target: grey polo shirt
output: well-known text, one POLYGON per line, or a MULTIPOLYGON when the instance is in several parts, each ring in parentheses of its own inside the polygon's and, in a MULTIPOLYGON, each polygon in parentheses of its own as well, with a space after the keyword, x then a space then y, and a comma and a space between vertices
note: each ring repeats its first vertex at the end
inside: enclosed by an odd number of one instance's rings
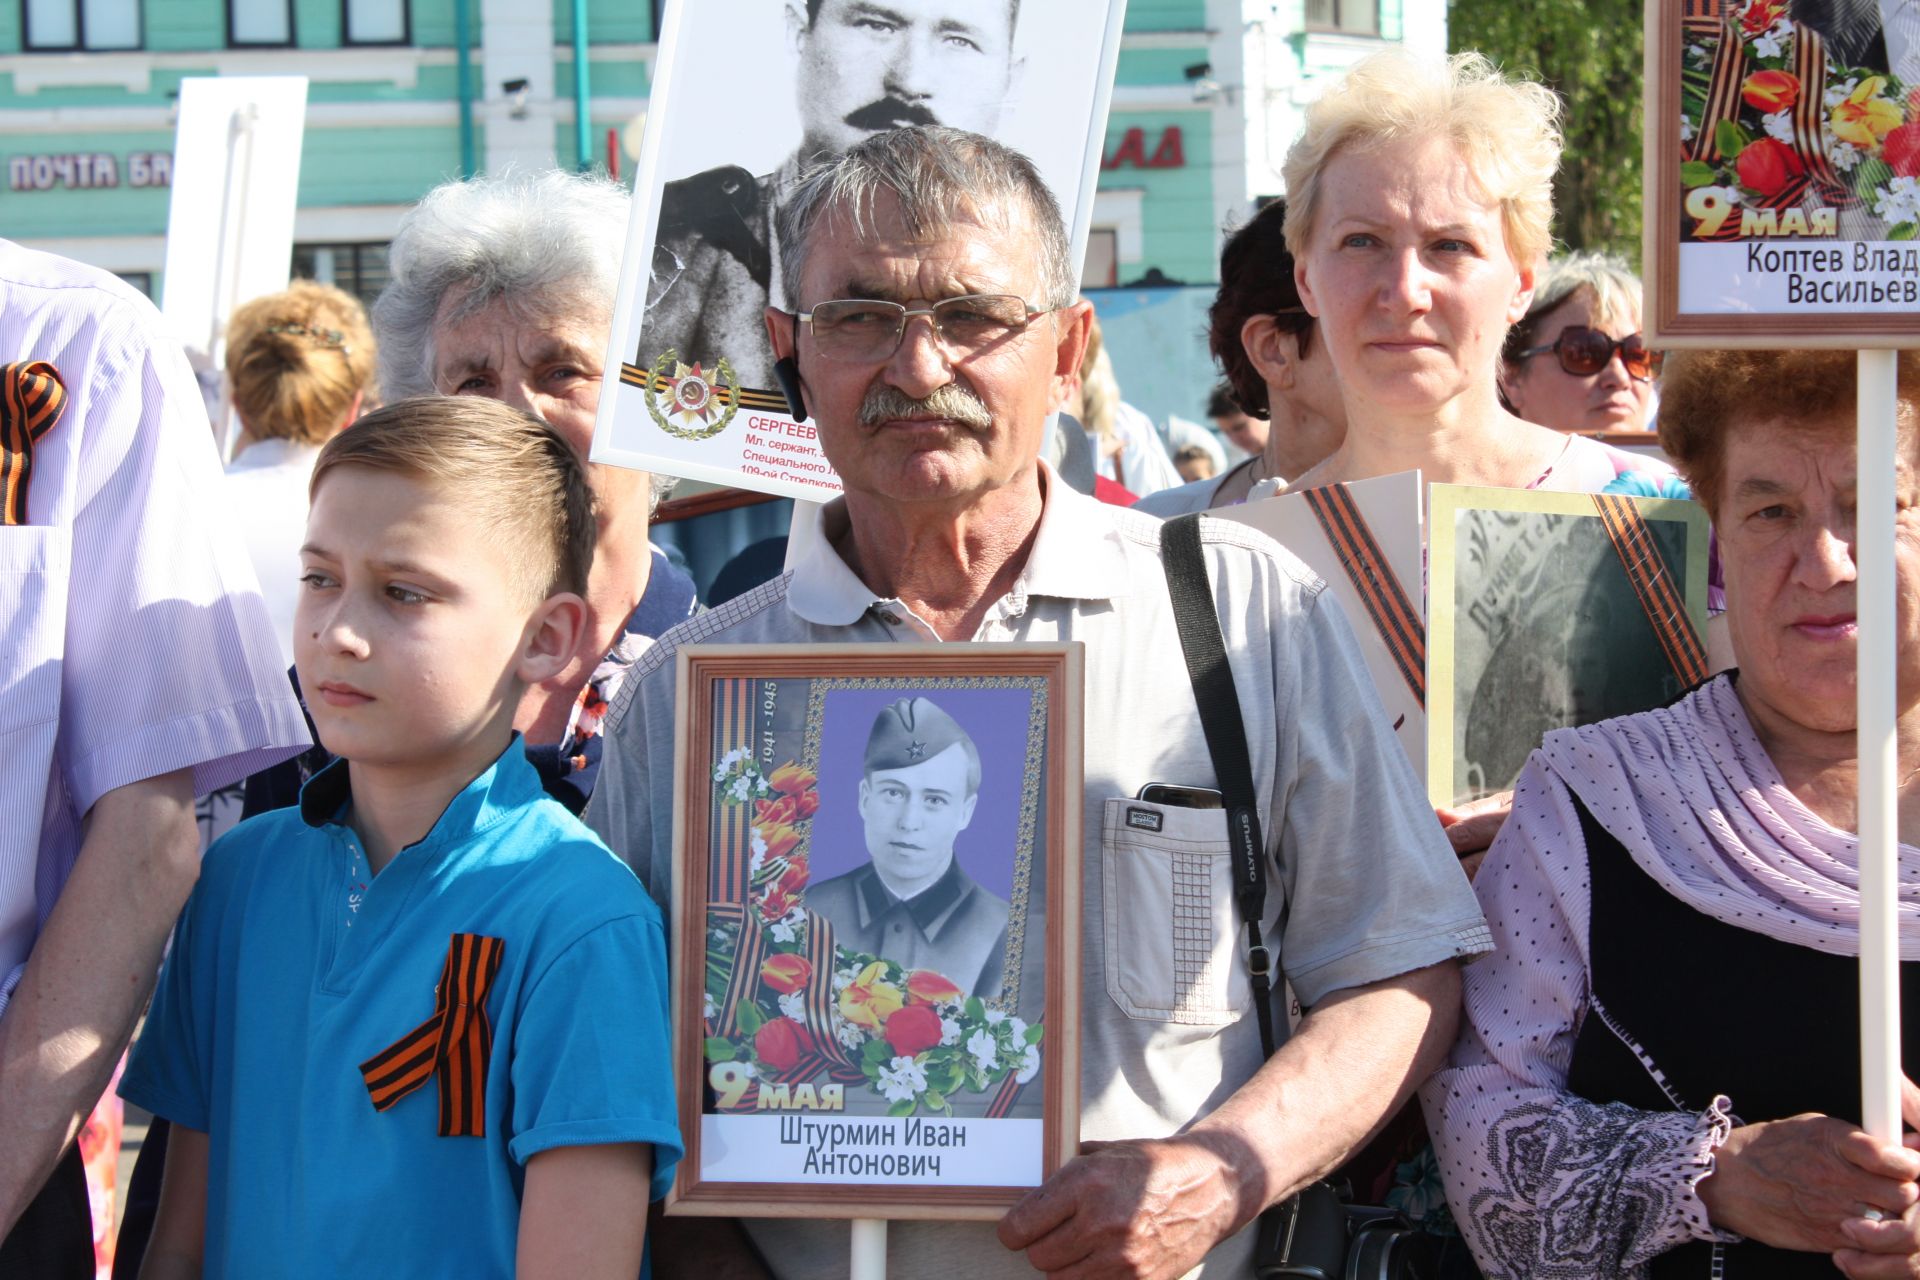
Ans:
MULTIPOLYGON (((1231 893, 1230 854, 1222 812, 1164 807, 1162 831, 1145 832, 1124 821, 1138 788, 1150 782, 1216 786, 1183 661, 1160 559, 1160 521, 1084 498, 1046 473, 1046 502, 1027 565, 980 625, 975 641, 1085 641, 1082 1139, 1166 1137, 1216 1108, 1258 1069, 1262 1055, 1231 893)), ((1239 697, 1271 855, 1267 937, 1297 995, 1309 1007, 1333 993, 1490 949, 1487 926, 1402 749, 1388 729, 1347 622, 1319 579, 1271 539, 1239 523, 1205 521, 1202 539, 1239 697)), ((585 820, 628 860, 663 908, 670 896, 676 647, 700 641, 814 643, 936 641, 938 636, 897 599, 880 599, 860 581, 831 545, 847 516, 839 500, 797 519, 788 573, 670 631, 638 661, 608 719, 606 758, 585 820)), ((991 1223, 897 1223, 890 1228, 890 1277, 1031 1275, 995 1241, 991 1223)), ((846 1223, 764 1219, 747 1225, 781 1277, 845 1276, 850 1235, 846 1223)), ((1195 1275, 1244 1278, 1252 1244, 1250 1230, 1217 1248, 1195 1275)))

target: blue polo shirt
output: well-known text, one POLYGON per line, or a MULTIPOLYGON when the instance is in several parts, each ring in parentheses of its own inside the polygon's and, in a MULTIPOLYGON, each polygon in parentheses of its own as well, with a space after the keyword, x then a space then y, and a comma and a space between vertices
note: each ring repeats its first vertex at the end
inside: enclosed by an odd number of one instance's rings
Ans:
POLYGON ((342 821, 349 798, 345 761, 313 777, 298 805, 244 822, 209 849, 120 1091, 128 1100, 210 1137, 205 1276, 512 1275, 525 1162, 558 1146, 637 1142, 653 1145, 653 1196, 663 1195, 681 1151, 670 1072, 665 948, 660 914, 627 867, 543 789, 517 737, 495 763, 454 798, 426 837, 403 850, 374 878, 357 837, 342 821), (359 1068, 433 1015, 438 982, 455 932, 501 939, 502 960, 485 1002, 493 1034, 483 1093, 484 1136, 440 1137, 437 1078, 377 1113, 359 1068))

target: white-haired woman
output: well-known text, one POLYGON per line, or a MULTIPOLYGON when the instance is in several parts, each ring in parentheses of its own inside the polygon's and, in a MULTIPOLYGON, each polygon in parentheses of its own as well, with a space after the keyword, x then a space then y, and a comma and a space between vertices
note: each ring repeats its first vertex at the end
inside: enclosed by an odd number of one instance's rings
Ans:
MULTIPOLYGON (((587 458, 601 388, 629 207, 627 191, 608 179, 555 171, 444 183, 428 193, 404 219, 390 249, 391 282, 372 308, 383 388, 390 397, 436 393, 487 396, 527 410, 554 426, 587 458)), ((663 629, 688 616, 694 606, 694 586, 647 538, 656 493, 652 476, 625 468, 588 466, 600 529, 587 595, 589 616, 582 648, 562 675, 529 690, 515 721, 549 790, 578 810, 590 792, 599 762, 599 723, 628 665, 663 629)))
POLYGON ((1642 284, 1628 266, 1615 256, 1578 251, 1551 260, 1536 287, 1527 313, 1508 333, 1502 357, 1501 386, 1513 411, 1525 420, 1566 433, 1647 430, 1654 402, 1654 381, 1660 369, 1660 355, 1646 346, 1641 332, 1642 284))
POLYGON ((1443 60, 1394 49, 1365 58, 1308 110, 1305 127, 1284 163, 1290 203, 1285 230, 1303 303, 1317 319, 1340 383, 1349 429, 1339 448, 1291 486, 1294 490, 1419 468, 1428 481, 1597 492, 1621 472, 1660 464, 1523 420, 1500 405, 1496 376, 1507 330, 1527 314, 1550 242, 1551 181, 1561 153, 1557 98, 1542 85, 1508 79, 1478 53, 1443 60))
MULTIPOLYGON (((630 201, 624 188, 602 177, 547 171, 446 183, 432 189, 404 219, 390 249, 391 281, 372 309, 383 390, 392 397, 432 393, 487 396, 525 409, 557 428, 586 459, 600 395, 630 201)), ((695 587, 647 538, 656 487, 647 473, 603 465, 588 466, 599 521, 598 546, 589 582, 587 635, 573 662, 559 677, 529 690, 516 721, 549 790, 578 810, 590 793, 599 758, 598 726, 627 666, 663 629, 690 615, 695 587)))

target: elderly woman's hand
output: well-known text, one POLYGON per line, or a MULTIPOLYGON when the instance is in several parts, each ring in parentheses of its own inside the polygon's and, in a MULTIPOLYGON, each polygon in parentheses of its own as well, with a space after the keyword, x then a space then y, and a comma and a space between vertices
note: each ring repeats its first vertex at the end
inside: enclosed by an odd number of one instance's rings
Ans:
MULTIPOLYGON (((1920 1277, 1920 1204, 1897 1217, 1881 1221, 1858 1219, 1843 1224, 1843 1231, 1854 1241, 1854 1247, 1837 1250, 1834 1255, 1835 1265, 1845 1274, 1858 1280, 1881 1280, 1888 1277, 1920 1277)), ((1908 1125, 1920 1124, 1920 1089, 1912 1081, 1902 1079, 1902 1111, 1908 1125)), ((1910 1131, 1904 1136, 1907 1148, 1920 1147, 1920 1136, 1910 1131)))
POLYGON ((1514 791, 1506 790, 1452 807, 1436 808, 1435 812, 1468 878, 1473 878, 1498 832, 1512 812, 1514 791))
MULTIPOLYGON (((1849 1275, 1864 1277, 1920 1275, 1920 1235, 1920 1152, 1881 1143, 1852 1124, 1825 1115, 1807 1114, 1734 1129, 1716 1154, 1715 1172, 1699 1184, 1698 1193, 1713 1225, 1779 1248, 1834 1254, 1836 1263, 1849 1275), (1888 1222, 1871 1222, 1863 1214, 1870 1207, 1888 1215, 1888 1222)), ((1909 1126, 1920 1120, 1920 1090, 1904 1081, 1902 1108, 1909 1126)))
POLYGON ((1845 1224, 1844 1232, 1856 1242, 1856 1247, 1836 1251, 1832 1259, 1841 1272, 1855 1280, 1892 1280, 1903 1277, 1920 1277, 1920 1206, 1896 1218, 1880 1221, 1858 1219, 1845 1224))

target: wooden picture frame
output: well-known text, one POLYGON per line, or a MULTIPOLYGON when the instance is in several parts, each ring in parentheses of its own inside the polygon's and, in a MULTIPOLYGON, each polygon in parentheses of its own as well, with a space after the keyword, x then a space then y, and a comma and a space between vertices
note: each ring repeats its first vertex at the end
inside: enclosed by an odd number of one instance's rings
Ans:
POLYGON ((1909 100, 1915 89, 1873 64, 1876 54, 1851 31, 1844 42, 1791 15, 1788 0, 1649 0, 1645 7, 1644 256, 1647 342, 1658 347, 1782 347, 1875 348, 1920 346, 1920 189, 1912 188, 1913 148, 1920 145, 1920 106, 1909 100))
POLYGON ((1706 510, 1692 501, 1433 484, 1429 489, 1428 699, 1428 793, 1437 808, 1507 789, 1544 732, 1661 705, 1709 675, 1705 654, 1710 526, 1706 510))
POLYGON ((679 651, 672 923, 674 1060, 685 1154, 666 1204, 669 1214, 992 1220, 1077 1152, 1083 656, 1079 643, 1057 644, 688 645, 679 651), (903 865, 933 887, 894 896, 903 865))

